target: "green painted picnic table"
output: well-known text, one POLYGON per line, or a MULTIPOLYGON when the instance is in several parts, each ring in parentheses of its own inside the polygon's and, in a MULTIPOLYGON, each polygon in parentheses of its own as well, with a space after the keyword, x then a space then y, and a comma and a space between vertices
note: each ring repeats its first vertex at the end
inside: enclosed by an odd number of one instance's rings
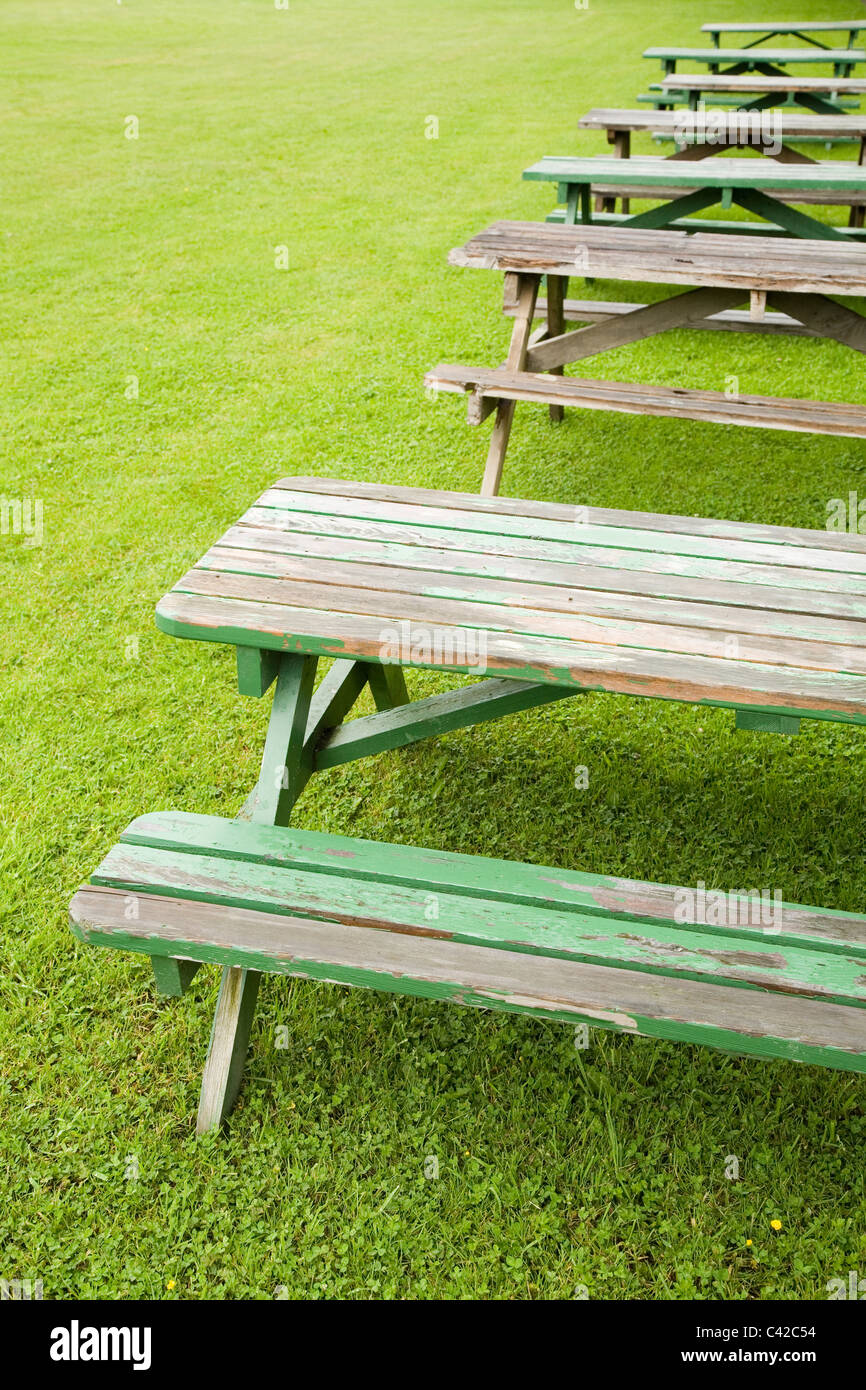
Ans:
POLYGON ((859 34, 866 29, 866 19, 848 21, 839 20, 829 21, 783 22, 772 21, 739 23, 735 22, 706 22, 701 27, 701 31, 710 35, 714 45, 719 47, 721 34, 746 34, 757 35, 745 47, 752 48, 775 38, 785 36, 796 37, 818 48, 828 48, 812 35, 818 33, 848 33, 848 47, 853 47, 859 34))
POLYGON ((289 828, 288 820, 308 778, 327 768, 550 702, 600 691, 735 709, 739 728, 793 733, 800 717, 866 724, 866 537, 617 511, 297 476, 277 481, 159 602, 156 622, 166 634, 236 648, 240 692, 256 698, 275 686, 258 782, 236 819, 163 810, 134 820, 71 903, 71 925, 80 940, 149 956, 160 992, 179 996, 202 963, 221 967, 222 978, 199 1103, 198 1132, 218 1127, 238 1094, 260 979, 266 973, 332 982, 741 1051, 866 1072, 866 916, 787 903, 757 888, 719 892, 726 915, 709 912, 701 884, 696 890, 289 828), (410 667, 479 678, 452 691, 412 702, 402 673, 410 667), (372 691, 378 712, 345 719, 364 690, 372 691), (335 659, 317 685, 317 663, 335 659))
POLYGON ((851 108, 849 98, 866 93, 866 79, 780 76, 752 74, 727 75, 723 74, 678 73, 663 78, 646 99, 663 108, 686 103, 695 110, 701 101, 718 99, 734 104, 741 110, 762 110, 785 104, 799 106, 819 114, 838 115, 851 108))
MULTIPOLYGON (((733 228, 747 235, 751 224, 705 220, 689 223, 690 214, 717 204, 726 209, 736 204, 766 220, 774 232, 811 239, 837 239, 864 236, 864 229, 855 225, 843 228, 828 225, 792 206, 790 202, 862 206, 866 200, 866 167, 841 161, 784 164, 770 158, 736 158, 712 157, 681 164, 655 156, 624 158, 547 156, 524 171, 523 178, 557 183, 559 201, 566 207, 549 215, 548 220, 570 224, 611 221, 632 227, 685 229, 727 232, 733 228), (618 194, 624 198, 657 198, 666 200, 642 213, 592 212, 592 191, 598 194, 618 194)), ((754 223, 754 231, 767 234, 768 227, 754 223)))
POLYGON ((707 66, 710 72, 730 75, 752 72, 758 72, 768 75, 786 76, 788 67, 795 65, 832 64, 834 76, 847 78, 857 65, 866 62, 866 51, 852 47, 837 49, 812 47, 804 49, 786 48, 722 48, 718 46, 707 48, 676 46, 653 46, 644 51, 643 58, 659 61, 666 76, 676 72, 677 63, 684 61, 707 66))

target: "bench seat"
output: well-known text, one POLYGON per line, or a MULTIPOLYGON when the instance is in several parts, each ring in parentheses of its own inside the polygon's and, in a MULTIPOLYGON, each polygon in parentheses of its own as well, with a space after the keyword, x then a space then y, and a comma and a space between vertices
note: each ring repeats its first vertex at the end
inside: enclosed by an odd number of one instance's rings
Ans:
POLYGON ((866 438, 866 407, 851 404, 751 395, 728 397, 721 392, 657 385, 559 376, 504 368, 484 369, 442 363, 424 375, 425 388, 446 392, 472 394, 470 423, 479 423, 485 417, 484 402, 492 400, 528 401, 543 404, 686 419, 801 432, 866 438))
POLYGON ((365 987, 711 1046, 744 1054, 779 1057, 866 1072, 866 916, 791 905, 760 906, 746 890, 726 896, 721 908, 702 910, 700 893, 654 884, 191 814, 159 813, 135 819, 74 899, 70 911, 72 930, 82 941, 150 955, 165 992, 180 993, 201 961, 365 987))

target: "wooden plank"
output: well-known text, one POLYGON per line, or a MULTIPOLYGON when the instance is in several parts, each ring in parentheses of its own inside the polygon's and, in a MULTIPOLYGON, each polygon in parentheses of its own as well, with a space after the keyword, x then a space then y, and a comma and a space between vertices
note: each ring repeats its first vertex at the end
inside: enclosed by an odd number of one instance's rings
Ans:
MULTIPOLYGON (((273 483, 273 489, 398 503, 425 508, 441 508, 500 516, 521 516, 638 530, 660 531, 668 536, 679 533, 691 536, 708 535, 743 541, 837 549, 853 553, 866 553, 866 536, 822 530, 733 520, 641 512, 526 499, 499 497, 491 501, 472 493, 319 477, 292 476, 273 483)), ((226 536, 237 533, 235 527, 226 536)), ((417 518, 423 525, 423 514, 417 518)))
POLYGON ((787 567, 770 581, 761 566, 731 562, 712 562, 687 556, 674 558, 598 548, 597 560, 581 551, 576 555, 552 542, 541 553, 527 542, 504 540, 483 550, 461 549, 458 537, 451 536, 440 548, 377 540, 301 535, 258 527, 236 527, 223 538, 235 554, 250 553, 265 572, 308 572, 307 560, 315 560, 317 572, 328 563, 364 567, 381 565, 394 585, 413 592, 412 582, 402 580, 404 574, 432 575, 433 592, 462 593, 465 579, 472 579, 474 586, 501 583, 509 586, 502 595, 515 603, 520 593, 531 592, 544 607, 546 593, 561 588, 569 605, 614 602, 620 597, 701 603, 713 612, 716 605, 729 605, 732 609, 820 619, 866 620, 866 595, 849 582, 842 590, 817 585, 814 571, 787 567), (270 557, 273 567, 259 557, 270 557))
MULTIPOLYGON (((593 615, 712 628, 723 632, 744 631, 761 635, 795 635, 812 641, 866 646, 866 622, 791 612, 773 606, 777 592, 769 584, 752 600, 753 606, 722 603, 717 589, 705 594, 690 593, 688 602, 664 594, 662 583, 649 596, 577 585, 573 576, 570 584, 547 583, 530 566, 522 582, 503 576, 467 576, 435 570, 368 563, 359 557, 342 562, 322 559, 316 567, 318 599, 307 592, 309 564, 304 557, 216 546, 199 563, 198 570, 210 569, 223 574, 243 574, 296 581, 298 606, 339 607, 338 598, 343 589, 422 596, 434 600, 472 602, 479 607, 500 605, 574 616, 593 615)), ((314 697, 313 704, 325 693, 325 681, 314 697)), ((604 576, 595 576, 600 587, 604 576)))
MULTIPOLYGON (((651 545, 639 551, 607 544, 608 536, 596 547, 577 536, 577 544, 546 539, 542 547, 536 538, 442 530, 421 538, 409 524, 342 517, 332 525, 316 517, 254 509, 254 516, 265 524, 239 528, 232 536, 248 533, 255 548, 268 544, 269 528, 277 548, 303 554, 347 558, 370 554, 370 545, 379 545, 378 556, 386 563, 434 567, 438 559, 454 573, 522 578, 539 576, 539 582, 570 582, 578 587, 617 588, 618 577, 629 571, 622 583, 640 585, 642 575, 651 575, 656 586, 678 577, 736 586, 726 590, 727 601, 752 606, 772 606, 751 601, 752 586, 769 586, 784 606, 785 590, 791 590, 792 611, 822 612, 830 616, 861 616, 864 587, 861 575, 824 571, 819 575, 811 565, 779 564, 770 573, 762 562, 688 554, 689 545, 681 547, 680 553, 654 553, 651 545), (309 522, 319 522, 318 534, 305 534, 309 522), (835 596, 848 596, 854 601, 837 606, 835 596)), ((587 525, 576 515, 575 526, 587 525)), ((680 595, 680 589, 670 588, 670 595, 680 595)), ((652 544, 661 533, 651 532, 652 544)))
POLYGON ((770 93, 787 96, 803 92, 850 95, 866 92, 866 82, 863 78, 829 77, 772 76, 756 74, 727 76, 723 75, 691 73, 677 73, 662 78, 659 85, 666 92, 673 90, 692 90, 714 92, 746 93, 753 92, 770 93))
MULTIPOLYGON (((695 134, 705 131, 709 123, 714 128, 719 116, 696 112, 663 110, 650 112, 640 108, 594 108, 578 119, 578 127, 583 129, 640 131, 670 135, 677 131, 695 134)), ((810 135, 829 140, 844 138, 858 139, 866 133, 866 115, 856 114, 824 115, 793 110, 773 108, 771 128, 783 140, 810 135)), ((734 110, 721 116, 730 115, 733 127, 742 122, 745 113, 734 110)), ((760 123, 756 118, 756 129, 760 133, 760 123)))
POLYGON ((520 268, 540 274, 573 274, 578 263, 594 277, 695 287, 708 286, 844 295, 866 295, 866 247, 848 243, 837 245, 821 240, 784 240, 764 235, 756 236, 637 228, 621 225, 565 226, 552 223, 496 222, 464 245, 450 252, 450 265, 509 272, 520 268))
MULTIPOLYGON (((484 632, 484 672, 586 690, 593 690, 731 707, 757 708, 804 718, 808 715, 855 723, 866 721, 866 679, 859 676, 707 657, 610 648, 595 644, 484 632)), ((178 587, 166 596, 157 607, 157 626, 171 635, 236 644, 246 641, 296 653, 381 660, 383 640, 383 619, 187 593, 178 587)), ((404 666, 469 674, 479 672, 480 639, 465 628, 439 624, 406 633, 409 650, 404 666)))
MULTIPOLYGON (((730 907, 724 894, 717 905, 723 924, 709 922, 643 921, 583 912, 576 908, 488 898, 480 887, 471 895, 435 890, 436 916, 430 913, 431 892, 415 883, 393 884, 320 870, 141 845, 115 845, 92 877, 93 885, 112 888, 139 903, 147 894, 217 904, 231 910, 255 910, 361 926, 374 933, 392 931, 565 960, 633 968, 664 976, 729 981, 743 987, 831 1000, 866 1009, 865 949, 821 951, 785 936, 784 915, 770 897, 740 895, 737 922, 728 926, 730 907), (744 910, 744 931, 739 929, 739 910, 744 910)), ((479 876, 488 876, 496 861, 481 861, 479 876)))
POLYGON ((848 404, 743 395, 733 399, 716 392, 569 377, 561 379, 531 372, 511 373, 442 364, 425 374, 425 387, 460 393, 470 389, 505 400, 579 407, 744 426, 860 438, 866 437, 866 407, 851 409, 848 404))
POLYGON ((467 596, 458 598, 432 597, 392 589, 383 591, 343 585, 315 585, 306 580, 297 581, 196 568, 184 578, 184 592, 349 615, 372 616, 382 618, 383 648, 387 643, 384 632, 400 623, 415 624, 419 633, 441 626, 470 628, 485 634, 496 633, 557 638, 574 642, 605 643, 618 648, 724 657, 733 646, 739 660, 818 670, 836 670, 866 676, 866 647, 858 643, 842 644, 804 640, 792 632, 745 631, 746 625, 736 621, 726 630, 704 624, 697 604, 692 610, 692 624, 638 620, 632 616, 608 617, 581 612, 575 603, 570 612, 478 602, 467 596))
POLYGON ((74 930, 82 940, 153 953, 160 941, 174 953, 195 951, 204 960, 249 963, 248 967, 516 1012, 713 1045, 763 1055, 778 1055, 849 1069, 866 1071, 862 1010, 789 995, 652 975, 637 971, 544 958, 437 939, 235 909, 230 913, 211 904, 144 897, 138 923, 124 921, 121 893, 89 888, 77 894, 71 909, 74 930))
MULTIPOLYGON (((121 843, 246 860, 406 887, 415 887, 425 895, 441 892, 529 906, 573 910, 619 920, 676 921, 680 889, 674 886, 554 867, 343 836, 295 828, 277 828, 182 812, 157 812, 138 817, 122 832, 121 843)), ((860 955, 866 954, 866 915, 784 902, 780 906, 781 938, 797 944, 860 955)), ((739 893, 728 894, 736 909, 736 931, 739 936, 767 944, 767 932, 749 921, 748 902, 739 893)))
MULTIPOLYGON (((485 540, 511 536, 561 542, 580 547, 596 543, 612 546, 762 562, 772 565, 804 565, 819 569, 866 576, 866 542, 859 536, 835 554, 811 549, 812 532, 804 532, 809 539, 802 547, 788 543, 784 547, 713 532, 700 535, 697 528, 685 538, 678 534, 669 534, 663 526, 650 528, 606 527, 599 532, 578 507, 565 520, 538 513, 459 509, 428 504, 422 512, 410 503, 341 493, 319 494, 277 485, 263 493, 256 507, 290 512, 293 526, 307 513, 323 514, 335 526, 353 518, 389 525, 407 523, 422 530, 416 538, 419 543, 438 543, 442 530, 481 534, 485 540)), ((491 374, 498 380, 533 376, 528 373, 508 373, 494 370, 491 374)), ((841 405, 857 420, 866 407, 841 405)), ((563 387, 578 379, 543 378, 563 387)), ((814 402, 794 400, 796 406, 811 406, 814 402)), ((772 397, 749 397, 759 401, 775 401, 772 397)), ((601 382, 615 387, 619 383, 601 382)))

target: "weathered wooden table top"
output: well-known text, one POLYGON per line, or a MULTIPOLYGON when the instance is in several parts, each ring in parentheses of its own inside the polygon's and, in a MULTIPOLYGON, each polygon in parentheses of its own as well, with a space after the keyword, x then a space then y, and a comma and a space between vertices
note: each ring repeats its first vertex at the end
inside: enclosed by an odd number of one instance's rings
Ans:
POLYGON ((398 636, 401 665, 465 671, 465 648, 484 653, 484 672, 563 686, 866 722, 866 536, 607 510, 324 479, 287 478, 272 486, 157 605, 159 628, 179 636, 278 650, 382 661, 398 636))
POLYGON ((569 275, 590 273, 596 277, 674 285, 709 286, 825 294, 863 295, 866 291, 866 246, 844 243, 702 233, 609 226, 575 226, 502 220, 496 222, 449 254, 448 261, 455 266, 527 273, 569 275))
POLYGON ((727 75, 723 74, 676 73, 661 78, 659 84, 661 88, 674 90, 693 89, 709 92, 758 92, 787 94, 797 92, 828 93, 842 95, 866 92, 866 79, 862 78, 785 76, 750 74, 727 75))
POLYGON ((651 187, 712 188, 737 187, 761 191, 824 190, 866 190, 866 166, 844 161, 801 164, 785 164, 768 157, 734 158, 713 155, 706 158, 678 164, 659 156, 633 156, 627 159, 607 156, 547 156, 523 171, 524 179, 572 183, 651 187))
MULTIPOLYGON (((744 114, 739 111, 708 113, 704 112, 634 109, 594 108, 579 119, 578 126, 585 129, 629 130, 665 133, 682 130, 688 133, 690 129, 699 131, 708 125, 718 123, 725 115, 734 121, 744 114)), ((747 114, 771 120, 774 131, 781 137, 790 139, 796 136, 814 135, 829 139, 848 137, 856 138, 866 134, 866 114, 826 115, 774 108, 771 113, 751 112, 747 114)))

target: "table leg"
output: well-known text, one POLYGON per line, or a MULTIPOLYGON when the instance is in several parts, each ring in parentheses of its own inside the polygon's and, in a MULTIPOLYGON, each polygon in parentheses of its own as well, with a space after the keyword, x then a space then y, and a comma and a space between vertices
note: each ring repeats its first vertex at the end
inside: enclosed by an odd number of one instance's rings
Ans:
MULTIPOLYGON (((565 331, 564 309, 564 301, 568 281, 565 277, 548 275, 546 279, 547 295, 547 338, 557 337, 565 331)), ((549 412, 551 421, 557 423, 561 422, 564 414, 563 407, 559 405, 550 405, 549 412)), ((556 374, 563 375, 563 366, 552 369, 556 374)))
MULTIPOLYGON (((614 143, 614 149, 615 157, 628 159, 630 156, 630 148, 631 132, 627 130, 616 132, 614 143)), ((621 211, 627 215, 630 210, 630 200, 624 197, 621 202, 621 211)), ((615 210, 615 198, 612 207, 604 210, 615 210)))
MULTIPOLYGON (((524 365, 534 315, 540 276, 536 275, 521 275, 518 279, 518 307, 514 322, 506 367, 514 371, 520 371, 524 365)), ((515 402, 511 400, 499 400, 481 488, 481 496, 497 496, 514 414, 515 402)))
POLYGON ((241 967, 224 967, 202 1081, 195 1132, 200 1135, 220 1127, 234 1104, 240 1088, 261 974, 241 967))

